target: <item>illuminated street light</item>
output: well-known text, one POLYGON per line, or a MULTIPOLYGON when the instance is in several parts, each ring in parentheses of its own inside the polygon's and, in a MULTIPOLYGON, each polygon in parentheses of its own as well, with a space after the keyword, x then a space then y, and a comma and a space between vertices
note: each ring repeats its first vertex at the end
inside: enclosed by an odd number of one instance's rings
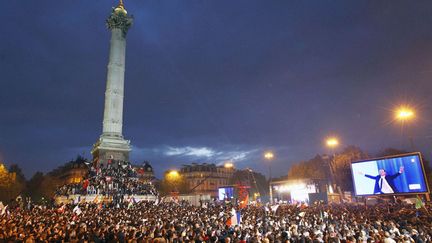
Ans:
POLYGON ((264 154, 264 158, 268 160, 272 160, 274 158, 274 154, 271 152, 267 152, 264 154))
MULTIPOLYGON (((271 163, 269 163, 269 200, 271 204, 273 201, 272 183, 271 172, 271 163)), ((264 157, 267 161, 269 161, 273 160, 274 156, 274 153, 270 151, 266 151, 268 152, 265 152, 264 157)))
POLYGON ((234 166, 234 164, 230 162, 226 162, 224 165, 225 168, 233 168, 234 166))
MULTIPOLYGON (((325 142, 326 142, 326 146, 331 150, 331 157, 329 157, 328 162, 327 161, 330 174, 330 179, 331 183, 329 184, 328 189, 330 193, 333 193, 333 187, 334 185, 336 189, 336 184, 335 175, 336 171, 335 170, 336 157, 335 148, 339 145, 339 141, 338 138, 334 137, 328 137, 325 142)), ((340 196, 342 200, 342 193, 340 196)))
POLYGON ((395 115, 396 119, 402 121, 410 120, 410 119, 414 118, 415 113, 414 112, 411 108, 404 106, 402 106, 397 109, 396 108, 395 115))
POLYGON ((177 188, 181 181, 181 176, 179 172, 180 171, 174 170, 170 170, 172 171, 166 172, 165 177, 166 182, 173 188, 173 191, 171 192, 178 192, 178 190, 177 188))
POLYGON ((333 137, 329 138, 326 141, 326 145, 331 148, 334 148, 339 145, 339 142, 337 138, 333 137))
MULTIPOLYGON (((400 122, 402 126, 402 130, 404 129, 404 125, 405 127, 407 121, 414 119, 415 115, 415 111, 411 108, 410 107, 405 105, 402 105, 395 109, 395 119, 399 121, 401 121, 400 122)), ((411 147, 411 148, 414 152, 415 149, 413 139, 413 134, 409 134, 409 139, 411 147)))
POLYGON ((168 177, 170 177, 175 178, 179 176, 179 172, 176 170, 172 170, 168 173, 168 177))

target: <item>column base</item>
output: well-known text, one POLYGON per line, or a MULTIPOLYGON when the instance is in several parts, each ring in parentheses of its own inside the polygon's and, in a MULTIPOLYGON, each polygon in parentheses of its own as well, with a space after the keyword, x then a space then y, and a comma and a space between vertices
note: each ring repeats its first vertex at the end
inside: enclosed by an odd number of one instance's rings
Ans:
POLYGON ((105 164, 109 159, 124 161, 129 161, 129 155, 131 148, 130 141, 117 136, 111 136, 101 135, 98 141, 94 144, 91 152, 93 156, 93 163, 105 164))

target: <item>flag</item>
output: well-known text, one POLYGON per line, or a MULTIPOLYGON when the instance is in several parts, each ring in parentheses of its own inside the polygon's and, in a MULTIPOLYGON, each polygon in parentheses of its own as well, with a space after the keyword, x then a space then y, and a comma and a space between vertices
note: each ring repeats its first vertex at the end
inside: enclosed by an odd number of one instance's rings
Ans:
POLYGON ((4 215, 6 213, 8 206, 7 204, 4 208, 3 206, 3 208, 0 215, 4 215))
POLYGON ((98 195, 95 195, 97 196, 93 199, 93 203, 98 203, 98 195))
POLYGON ((159 197, 157 197, 154 203, 154 205, 158 205, 159 203, 159 197))
POLYGON ((228 219, 227 224, 229 226, 235 226, 240 224, 241 222, 241 214, 239 210, 238 212, 233 208, 231 211, 231 217, 228 219))
POLYGON ((82 212, 78 205, 73 209, 73 213, 77 214, 75 215, 80 215, 82 212))
POLYGON ((249 195, 245 195, 247 196, 245 197, 244 198, 240 203, 239 207, 240 209, 245 208, 247 207, 249 199, 249 195))
POLYGON ((89 181, 87 178, 85 181, 84 179, 83 188, 85 191, 89 185, 89 181))
POLYGON ((305 216, 305 212, 300 212, 298 215, 298 216, 303 217, 305 216))
POLYGON ((279 205, 273 205, 272 207, 271 205, 271 210, 274 212, 276 212, 279 207, 279 205))

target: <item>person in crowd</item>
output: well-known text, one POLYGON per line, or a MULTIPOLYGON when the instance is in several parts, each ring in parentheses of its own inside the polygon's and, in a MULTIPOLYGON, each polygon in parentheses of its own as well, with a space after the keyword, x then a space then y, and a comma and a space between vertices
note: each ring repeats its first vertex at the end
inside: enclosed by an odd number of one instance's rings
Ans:
POLYGON ((258 206, 253 204, 239 210, 235 205, 216 202, 208 202, 205 207, 192 205, 186 202, 138 202, 131 205, 125 199, 123 202, 104 204, 83 203, 76 205, 43 206, 35 205, 28 210, 22 209, 18 206, 9 208, 0 214, 0 241, 5 242, 303 242, 432 242, 432 216, 426 212, 431 209, 431 204, 426 204, 424 209, 417 217, 415 206, 402 203, 383 203, 373 206, 343 204, 337 205, 325 205, 319 204, 302 207, 282 203, 274 212, 269 205, 258 206), (233 207, 241 213, 241 221, 238 225, 229 224, 233 207))
POLYGON ((138 178, 136 173, 129 162, 112 160, 107 166, 100 166, 96 165, 89 168, 88 178, 84 178, 80 183, 73 183, 64 185, 57 189, 54 195, 61 196, 66 196, 79 194, 80 195, 87 195, 98 194, 112 196, 117 194, 124 195, 159 195, 153 184, 149 181, 143 181, 138 178))

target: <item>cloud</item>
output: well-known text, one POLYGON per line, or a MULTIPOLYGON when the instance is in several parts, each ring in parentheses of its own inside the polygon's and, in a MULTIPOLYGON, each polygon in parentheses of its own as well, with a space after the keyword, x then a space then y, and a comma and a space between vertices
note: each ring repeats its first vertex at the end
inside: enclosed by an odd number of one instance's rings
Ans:
POLYGON ((235 146, 224 148, 215 148, 203 146, 198 147, 190 146, 169 146, 163 145, 158 147, 148 148, 141 148, 134 146, 133 151, 134 157, 157 157, 174 158, 178 161, 182 161, 182 163, 186 163, 198 161, 206 162, 210 162, 218 164, 221 164, 227 161, 234 162, 232 163, 243 161, 250 159, 257 150, 256 148, 240 149, 235 146))
POLYGON ((169 146, 165 149, 164 154, 168 156, 182 156, 201 157, 205 157, 209 158, 214 156, 216 153, 215 151, 209 148, 205 147, 188 147, 190 146, 184 147, 171 147, 169 146))

